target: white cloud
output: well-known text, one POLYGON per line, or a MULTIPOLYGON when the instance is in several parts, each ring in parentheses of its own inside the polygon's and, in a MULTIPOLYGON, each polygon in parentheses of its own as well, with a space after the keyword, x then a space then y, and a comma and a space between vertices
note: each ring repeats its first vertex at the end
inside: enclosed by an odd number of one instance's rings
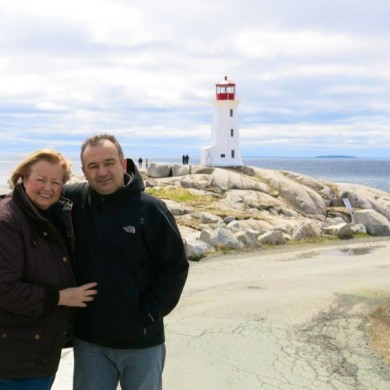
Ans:
POLYGON ((136 145, 138 150, 149 147, 156 151, 161 144, 161 153, 171 154, 182 148, 191 148, 191 155, 209 141, 215 84, 226 75, 237 83, 238 96, 242 102, 239 107, 239 122, 243 151, 263 153, 266 146, 279 155, 298 151, 307 155, 321 148, 354 149, 362 153, 376 155, 378 150, 389 141, 389 110, 388 95, 390 74, 389 59, 389 27, 385 16, 390 6, 380 0, 368 3, 361 1, 349 2, 297 0, 291 8, 279 0, 248 0, 242 3, 231 0, 166 1, 90 0, 46 1, 0 0, 0 130, 2 137, 1 150, 19 142, 19 146, 51 143, 55 145, 76 146, 87 135, 105 130, 117 133, 129 147, 136 145))
POLYGON ((324 32, 320 31, 298 30, 273 31, 261 30, 253 30, 251 31, 243 31, 236 37, 235 42, 236 48, 238 52, 242 52, 245 56, 259 58, 263 58, 281 56, 307 56, 312 57, 320 55, 320 56, 339 55, 348 52, 354 52, 365 48, 366 44, 359 39, 340 33, 324 32))

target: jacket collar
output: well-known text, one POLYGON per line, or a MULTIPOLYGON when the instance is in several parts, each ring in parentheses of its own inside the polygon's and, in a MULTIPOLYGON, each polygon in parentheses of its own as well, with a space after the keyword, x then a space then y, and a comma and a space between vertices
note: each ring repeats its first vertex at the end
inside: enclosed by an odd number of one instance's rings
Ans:
POLYGON ((128 198, 130 195, 142 192, 145 188, 144 183, 142 177, 136 167, 133 172, 129 172, 124 174, 124 186, 120 188, 112 194, 104 195, 100 194, 91 188, 91 201, 95 203, 106 204, 116 204, 128 198))

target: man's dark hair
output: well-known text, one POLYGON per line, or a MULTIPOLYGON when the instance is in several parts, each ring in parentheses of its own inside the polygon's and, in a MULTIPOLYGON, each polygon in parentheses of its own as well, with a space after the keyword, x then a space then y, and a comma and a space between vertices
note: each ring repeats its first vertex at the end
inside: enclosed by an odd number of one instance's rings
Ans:
POLYGON ((114 135, 103 133, 104 134, 95 135, 90 137, 86 139, 82 145, 81 149, 80 158, 81 162, 83 162, 83 154, 87 146, 96 146, 100 144, 104 141, 107 140, 113 143, 116 147, 117 148, 119 157, 121 161, 124 159, 124 155, 123 150, 120 144, 114 135))

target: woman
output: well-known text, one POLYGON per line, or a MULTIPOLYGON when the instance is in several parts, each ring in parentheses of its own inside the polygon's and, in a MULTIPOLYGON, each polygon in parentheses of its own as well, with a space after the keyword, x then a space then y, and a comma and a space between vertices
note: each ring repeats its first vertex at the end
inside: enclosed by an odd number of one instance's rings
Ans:
POLYGON ((26 157, 16 168, 10 180, 14 186, 13 192, 0 202, 0 389, 28 389, 45 390, 51 388, 59 364, 62 348, 71 338, 71 327, 72 307, 85 307, 87 303, 93 300, 96 283, 89 283, 76 288, 71 266, 73 239, 73 232, 70 216, 71 202, 60 195, 63 186, 70 176, 70 163, 59 153, 50 149, 41 149, 26 157))

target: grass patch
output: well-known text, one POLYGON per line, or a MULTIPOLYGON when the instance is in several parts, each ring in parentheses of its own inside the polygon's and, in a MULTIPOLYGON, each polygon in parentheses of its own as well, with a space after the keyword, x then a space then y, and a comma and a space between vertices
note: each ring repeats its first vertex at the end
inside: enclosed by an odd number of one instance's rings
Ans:
POLYGON ((354 233, 354 238, 363 239, 372 237, 367 233, 356 233, 355 235, 354 233))
POLYGON ((231 209, 225 210, 221 208, 217 208, 213 205, 209 205, 206 211, 217 216, 218 216, 223 219, 227 217, 233 217, 237 220, 248 220, 246 219, 260 220, 269 221, 269 219, 258 213, 253 213, 253 211, 244 211, 233 209, 231 209))
POLYGON ((165 199, 177 201, 191 206, 206 206, 210 204, 215 200, 212 196, 204 195, 196 195, 184 188, 175 188, 171 189, 167 188, 155 188, 147 187, 146 192, 156 197, 161 199, 165 199))
POLYGON ((314 236, 316 237, 311 237, 306 239, 296 240, 291 240, 287 242, 288 245, 293 246, 300 246, 310 244, 319 244, 338 241, 342 242, 343 240, 335 236, 314 236))
POLYGON ((329 236, 315 236, 317 237, 306 238, 308 239, 293 240, 289 240, 287 241, 283 244, 278 245, 266 244, 262 244, 261 247, 263 250, 270 249, 291 247, 293 248, 306 246, 312 244, 323 244, 331 242, 342 241, 342 240, 337 237, 329 236))

